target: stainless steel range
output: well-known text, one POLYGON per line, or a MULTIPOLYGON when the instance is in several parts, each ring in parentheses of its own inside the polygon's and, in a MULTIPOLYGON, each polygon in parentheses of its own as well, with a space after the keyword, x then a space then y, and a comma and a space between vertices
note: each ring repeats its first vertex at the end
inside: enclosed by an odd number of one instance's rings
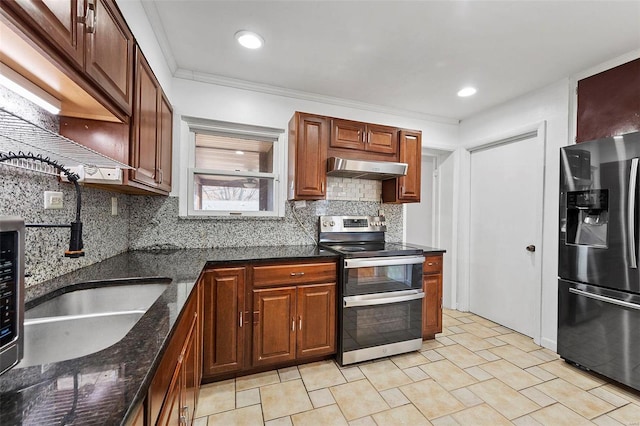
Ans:
POLYGON ((385 242, 386 225, 384 216, 321 216, 319 227, 319 244, 324 247, 340 254, 342 258, 338 311, 338 363, 344 365, 421 349, 422 341, 422 300, 424 296, 422 289, 422 266, 424 259, 423 250, 400 243, 385 242))

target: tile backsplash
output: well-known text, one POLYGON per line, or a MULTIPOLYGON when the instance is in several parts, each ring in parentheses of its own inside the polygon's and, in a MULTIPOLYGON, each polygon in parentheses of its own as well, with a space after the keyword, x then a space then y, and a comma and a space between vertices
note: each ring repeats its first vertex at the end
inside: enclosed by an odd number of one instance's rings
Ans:
MULTIPOLYGON (((377 215, 380 209, 384 209, 388 224, 387 241, 398 241, 402 240, 402 205, 380 204, 381 181, 328 177, 327 200, 307 202, 306 207, 294 209, 292 203, 287 203, 285 218, 250 218, 186 219, 178 217, 178 198, 174 197, 128 195, 82 186, 82 207, 83 237, 85 256, 77 259, 65 258, 64 251, 68 248, 70 232, 69 228, 27 228, 25 240, 25 261, 26 283, 28 287, 129 250, 148 249, 195 248, 273 245, 313 245, 317 237, 318 215, 377 215), (112 197, 117 198, 118 215, 111 215, 112 197)), ((25 218, 25 223, 70 224, 75 218, 76 193, 73 184, 59 182, 57 177, 12 167, 0 162, 0 215, 15 215, 25 218), (65 207, 60 210, 44 210, 44 191, 59 191, 63 193, 65 207)), ((56 133, 59 127, 59 119, 27 101, 0 88, 0 106, 56 133)))

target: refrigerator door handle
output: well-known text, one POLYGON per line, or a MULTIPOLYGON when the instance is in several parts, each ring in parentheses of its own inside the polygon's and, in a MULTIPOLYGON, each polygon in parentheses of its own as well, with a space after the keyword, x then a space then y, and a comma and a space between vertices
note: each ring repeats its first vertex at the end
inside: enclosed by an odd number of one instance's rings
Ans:
POLYGON ((636 219, 635 215, 636 207, 636 187, 637 183, 639 158, 633 158, 631 161, 631 165, 629 179, 628 201, 627 220, 629 257, 630 269, 637 269, 636 245, 635 234, 635 227, 636 219))
POLYGON ((573 288, 569 288, 569 292, 578 295, 582 296, 596 300, 620 306, 637 310, 640 310, 640 305, 634 303, 623 301, 613 298, 596 294, 573 288))

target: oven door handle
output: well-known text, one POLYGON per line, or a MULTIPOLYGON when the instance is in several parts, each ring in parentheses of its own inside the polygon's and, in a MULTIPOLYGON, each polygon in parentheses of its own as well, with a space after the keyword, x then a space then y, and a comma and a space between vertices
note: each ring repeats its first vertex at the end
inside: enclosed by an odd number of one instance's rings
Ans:
POLYGON ((406 291, 403 291, 353 296, 348 296, 343 298, 343 303, 345 308, 354 307, 379 305, 404 302, 420 299, 422 299, 426 296, 422 290, 410 290, 406 291))
POLYGON ((407 265, 424 263, 425 259, 424 256, 394 256, 390 257, 362 258, 353 258, 345 260, 345 269, 357 268, 381 266, 407 265))

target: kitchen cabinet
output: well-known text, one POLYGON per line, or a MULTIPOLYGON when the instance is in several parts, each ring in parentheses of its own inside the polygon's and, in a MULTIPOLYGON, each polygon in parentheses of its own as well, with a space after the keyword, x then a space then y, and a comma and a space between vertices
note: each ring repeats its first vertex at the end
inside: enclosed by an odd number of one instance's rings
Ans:
POLYGON ((417 131, 401 130, 399 140, 399 161, 408 164, 407 175, 392 179, 382 181, 382 200, 386 203, 399 203, 420 202, 421 180, 421 132, 417 131))
POLYGON ((288 148, 288 200, 315 200, 324 199, 326 195, 326 167, 327 151, 330 135, 329 118, 296 112, 289 123, 288 148))
POLYGON ((0 2, 0 6, 15 24, 19 26, 28 38, 56 60, 61 59, 61 65, 78 71, 72 77, 87 81, 109 99, 120 111, 119 118, 126 118, 131 114, 133 98, 133 76, 134 38, 113 0, 67 0, 53 1, 16 0, 0 2))
POLYGON ((425 261, 423 265, 423 290, 425 294, 422 313, 423 319, 422 332, 423 336, 423 340, 435 338, 435 334, 442 332, 442 263, 443 257, 440 253, 439 255, 429 255, 425 256, 425 261))
POLYGON ((331 134, 330 147, 335 148, 341 148, 395 155, 398 147, 398 129, 393 127, 371 124, 339 119, 331 119, 331 134))
POLYGON ((238 371, 244 368, 244 354, 245 324, 250 326, 251 322, 245 307, 245 295, 246 267, 235 267, 231 268, 216 268, 205 271, 202 280, 204 288, 204 333, 203 374, 206 377, 228 372, 238 371))
POLYGON ((95 185, 104 189, 134 194, 167 195, 171 191, 172 135, 172 108, 140 49, 136 48, 136 87, 134 107, 131 123, 118 123, 69 117, 60 117, 60 134, 125 164, 135 167, 135 170, 123 170, 123 185, 95 185))
POLYGON ((253 366, 270 365, 307 357, 326 355, 335 353, 335 283, 284 287, 264 289, 254 289, 254 343, 253 366))
POLYGON ((156 189, 171 192, 171 160, 172 138, 172 109, 162 89, 140 49, 136 47, 136 74, 135 93, 131 139, 131 160, 130 165, 136 168, 129 172, 131 181, 156 189))
POLYGON ((150 385, 147 396, 146 425, 164 425, 191 424, 195 413, 202 372, 201 366, 202 360, 202 335, 201 328, 202 294, 203 288, 200 282, 192 291, 191 295, 183 311, 172 339, 169 343, 150 385))
POLYGON ((577 86, 577 117, 576 142, 583 142, 601 138, 619 135, 636 131, 640 131, 640 58, 578 81, 577 86))

